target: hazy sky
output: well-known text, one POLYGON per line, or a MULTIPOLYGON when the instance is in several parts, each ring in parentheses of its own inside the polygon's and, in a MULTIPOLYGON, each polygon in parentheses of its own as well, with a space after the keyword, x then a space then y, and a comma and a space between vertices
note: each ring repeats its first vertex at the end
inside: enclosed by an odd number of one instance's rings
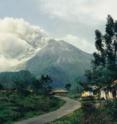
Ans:
POLYGON ((11 63, 16 63, 17 61, 17 57, 19 60, 22 55, 22 53, 26 53, 28 51, 33 51, 34 47, 32 44, 35 40, 39 41, 41 37, 45 36, 46 33, 49 37, 52 37, 58 39, 62 39, 66 41, 87 52, 91 53, 95 50, 94 45, 95 38, 94 37, 94 33, 95 29, 99 29, 104 32, 104 27, 106 22, 106 18, 108 14, 112 14, 113 18, 117 19, 117 0, 0 0, 0 54, 0 67, 2 67, 7 64, 7 66, 11 59, 11 63), (12 48, 16 48, 15 53, 12 48))
POLYGON ((116 8, 117 2, 117 0, 0 0, 0 18, 9 17, 23 18, 25 20, 31 23, 31 24, 38 25, 46 31, 47 31, 50 36, 57 38, 64 39, 73 44, 81 48, 86 51, 91 52, 95 49, 91 45, 90 49, 88 48, 90 44, 94 43, 94 30, 98 28, 99 29, 103 30, 107 15, 110 14, 115 18, 117 18, 116 8), (84 44, 84 48, 80 46, 81 42, 84 44))

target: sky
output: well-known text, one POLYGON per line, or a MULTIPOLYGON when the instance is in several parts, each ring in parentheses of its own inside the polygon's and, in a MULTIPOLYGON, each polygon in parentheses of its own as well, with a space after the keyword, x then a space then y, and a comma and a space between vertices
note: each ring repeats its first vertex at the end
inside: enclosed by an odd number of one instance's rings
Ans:
POLYGON ((21 58, 22 54, 26 53, 28 50, 28 54, 30 54, 35 48, 36 50, 36 45, 39 41, 43 41, 44 38, 48 36, 54 38, 58 40, 64 40, 69 43, 77 47, 86 52, 91 53, 95 51, 94 43, 95 41, 95 37, 94 32, 97 28, 103 32, 105 27, 106 19, 108 14, 112 15, 113 18, 117 19, 117 12, 116 14, 117 9, 116 4, 117 6, 117 0, 0 0, 0 55, 0 66, 3 66, 4 63, 8 64, 11 59, 11 63, 15 63, 21 58), (34 41, 37 40, 36 44, 34 41), (14 49, 16 49, 15 51, 14 53, 14 49), (7 52, 10 51, 12 52, 7 52))

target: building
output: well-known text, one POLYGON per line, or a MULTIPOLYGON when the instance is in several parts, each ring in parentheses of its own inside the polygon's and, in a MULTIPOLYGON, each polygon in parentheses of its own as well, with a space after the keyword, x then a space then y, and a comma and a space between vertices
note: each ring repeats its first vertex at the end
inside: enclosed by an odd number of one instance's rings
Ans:
POLYGON ((68 92, 67 90, 63 89, 53 89, 51 92, 52 96, 53 95, 66 96, 68 92))
POLYGON ((93 96, 94 95, 92 91, 84 91, 81 93, 81 97, 86 97, 93 96))
POLYGON ((115 82, 114 80, 110 86, 106 86, 100 89, 100 99, 111 100, 112 99, 116 99, 117 97, 117 80, 115 80, 115 82))
POLYGON ((94 96, 97 92, 99 88, 95 85, 88 85, 83 89, 85 90, 81 93, 81 97, 85 97, 94 96))
POLYGON ((113 84, 111 85, 113 97, 114 99, 117 98, 117 80, 115 80, 111 83, 113 84))
POLYGON ((100 90, 100 99, 104 99, 105 100, 109 99, 108 92, 110 91, 106 88, 108 87, 102 87, 100 90))

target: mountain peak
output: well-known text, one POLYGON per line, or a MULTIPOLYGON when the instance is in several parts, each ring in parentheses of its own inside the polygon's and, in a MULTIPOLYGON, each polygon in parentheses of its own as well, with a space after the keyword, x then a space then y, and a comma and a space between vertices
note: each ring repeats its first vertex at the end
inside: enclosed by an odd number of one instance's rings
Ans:
POLYGON ((51 39, 48 42, 48 44, 37 52, 32 58, 25 63, 25 69, 28 70, 38 77, 42 74, 47 74, 51 76, 54 80, 54 81, 57 86, 57 82, 59 82, 58 86, 59 85, 69 82, 71 83, 72 82, 78 77, 81 79, 85 78, 84 77, 83 75, 86 69, 87 69, 90 67, 91 55, 86 53, 66 42, 61 40, 62 41, 58 41, 51 39))

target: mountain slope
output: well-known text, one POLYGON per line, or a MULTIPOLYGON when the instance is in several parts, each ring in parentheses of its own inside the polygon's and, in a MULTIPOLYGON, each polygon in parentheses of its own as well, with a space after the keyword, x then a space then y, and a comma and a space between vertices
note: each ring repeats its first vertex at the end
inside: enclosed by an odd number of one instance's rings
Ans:
POLYGON ((65 83, 71 83, 78 77, 82 79, 84 78, 83 75, 86 69, 87 69, 90 67, 91 55, 84 52, 75 47, 70 44, 67 43, 63 41, 60 41, 50 40, 46 46, 38 52, 37 52, 35 56, 26 62, 24 67, 27 71, 28 70, 38 77, 42 74, 47 74, 51 76, 54 81, 53 85, 56 86, 64 86, 65 83))

